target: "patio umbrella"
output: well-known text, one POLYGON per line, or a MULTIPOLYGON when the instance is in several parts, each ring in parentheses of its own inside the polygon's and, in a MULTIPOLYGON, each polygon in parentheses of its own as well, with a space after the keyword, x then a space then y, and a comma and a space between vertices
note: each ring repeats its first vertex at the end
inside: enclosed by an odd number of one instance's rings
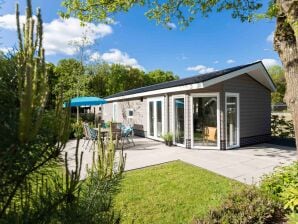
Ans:
MULTIPOLYGON (((82 106, 92 106, 106 104, 107 102, 107 101, 101 98, 97 97, 75 97, 77 98, 72 98, 70 101, 70 107, 77 107, 77 122, 79 119, 79 107, 82 106)), ((65 103, 64 106, 65 107, 69 104, 67 103, 65 103)))

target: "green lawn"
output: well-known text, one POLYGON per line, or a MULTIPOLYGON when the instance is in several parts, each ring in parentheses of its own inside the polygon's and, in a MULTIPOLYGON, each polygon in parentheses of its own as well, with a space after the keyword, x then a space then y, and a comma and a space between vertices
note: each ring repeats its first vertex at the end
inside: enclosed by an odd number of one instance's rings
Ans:
POLYGON ((212 207, 219 204, 222 198, 235 187, 241 183, 215 174, 206 170, 178 161, 169 163, 165 164, 128 172, 124 176, 119 194, 116 196, 115 203, 116 210, 121 211, 122 223, 142 223, 147 224, 172 223, 186 223, 192 220, 193 217, 200 217, 205 214, 212 207))

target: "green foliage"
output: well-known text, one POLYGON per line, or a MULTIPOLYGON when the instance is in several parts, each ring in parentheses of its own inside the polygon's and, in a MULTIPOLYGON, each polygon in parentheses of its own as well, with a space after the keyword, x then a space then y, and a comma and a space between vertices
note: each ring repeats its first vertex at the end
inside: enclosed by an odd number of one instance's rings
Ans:
POLYGON ((56 80, 57 80, 53 88, 53 91, 56 96, 56 98, 59 98, 59 96, 63 96, 62 97, 63 102, 67 101, 72 98, 78 96, 84 96, 89 95, 88 84, 89 80, 89 76, 85 74, 84 73, 84 68, 79 61, 78 61, 74 59, 63 59, 58 62, 58 64, 55 69, 56 80))
MULTIPOLYGON (((65 157, 65 169, 63 170, 60 163, 50 167, 44 167, 38 172, 31 175, 30 177, 20 189, 15 196, 12 204, 4 215, 0 219, 1 223, 92 223, 119 223, 119 214, 115 214, 112 203, 115 195, 118 191, 119 182, 121 179, 124 168, 125 158, 121 150, 117 156, 116 151, 112 138, 106 143, 99 141, 97 146, 94 145, 93 163, 91 168, 87 168, 87 176, 82 179, 81 175, 83 152, 79 153, 78 144, 76 145, 75 162, 75 166, 70 169, 68 155, 66 152, 65 157)), ((97 138, 101 139, 100 134, 97 138)))
MULTIPOLYGON (((35 22, 32 12, 31 1, 27 0, 26 19, 24 25, 20 23, 18 5, 16 11, 19 48, 15 56, 7 57, 0 56, 1 70, 1 84, 0 97, 1 102, 0 107, 5 113, 3 123, 5 132, 1 131, 1 138, 6 140, 1 142, 0 159, 0 223, 113 223, 115 219, 111 201, 124 168, 124 159, 122 151, 116 162, 115 148, 111 139, 108 145, 101 144, 96 148, 98 157, 94 159, 93 167, 83 181, 81 175, 83 152, 79 152, 79 138, 82 134, 82 129, 79 123, 74 129, 77 137, 75 151, 73 156, 74 160, 69 160, 67 152, 62 159, 62 152, 69 138, 70 126, 70 114, 68 110, 62 108, 62 99, 59 93, 68 94, 61 86, 61 81, 67 81, 66 77, 61 80, 54 78, 50 82, 53 88, 57 82, 58 96, 53 110, 45 110, 48 87, 47 71, 54 71, 53 66, 46 67, 42 42, 42 21, 39 9, 37 13, 37 18, 35 22), (64 170, 61 162, 65 163, 64 170), (74 161, 72 165, 68 163, 74 161)), ((57 69, 66 76, 71 74, 68 69, 57 69)), ((66 65, 75 67, 74 72, 81 68, 74 62, 66 65)))
POLYGON ((146 85, 151 85, 160 83, 164 82, 171 81, 179 79, 179 77, 175 75, 171 72, 170 71, 166 71, 166 72, 159 69, 156 70, 148 72, 147 76, 146 77, 146 85))
POLYGON ((171 72, 166 72, 159 70, 152 71, 146 74, 142 71, 136 68, 128 67, 123 65, 117 64, 110 65, 106 64, 95 64, 87 67, 87 71, 91 77, 90 79, 89 86, 90 92, 94 95, 102 97, 114 94, 120 92, 132 89, 155 84, 163 82, 175 80, 179 78, 171 72))
POLYGON ((75 121, 77 122, 74 122, 71 124, 75 139, 76 138, 81 139, 84 135, 83 130, 83 126, 82 122, 78 121, 80 122, 75 121))
POLYGON ((284 116, 274 115, 272 115, 271 118, 271 132, 273 136, 275 136, 285 138, 293 138, 295 137, 293 121, 291 120, 286 120, 284 116))
POLYGON ((273 174, 268 175, 264 177, 261 184, 261 188, 262 190, 271 194, 282 201, 284 204, 285 209, 289 210, 289 211, 297 213, 298 211, 298 190, 297 192, 298 186, 298 162, 294 162, 293 164, 285 167, 278 167, 273 174))
POLYGON ((173 142, 173 134, 170 132, 166 133, 161 137, 163 138, 165 142, 173 142))
POLYGON ((217 208, 211 210, 205 218, 201 220, 196 220, 192 223, 205 224, 209 223, 218 224, 235 224, 239 223, 244 224, 263 224, 280 223, 284 223, 285 219, 285 213, 281 203, 273 199, 269 196, 261 192, 255 187, 250 187, 246 186, 231 193, 226 200, 224 200, 221 206, 217 208))
POLYGON ((93 64, 95 65, 91 65, 86 68, 88 74, 91 76, 90 81, 88 84, 88 87, 92 95, 100 97, 107 96, 109 95, 108 78, 110 74, 111 70, 110 66, 107 64, 93 64))
POLYGON ((110 73, 107 79, 108 88, 107 89, 109 93, 109 94, 113 94, 119 92, 131 89, 142 86, 144 85, 143 76, 144 73, 138 69, 126 67, 122 65, 117 64, 113 64, 110 68, 110 73))
POLYGON ((16 55, 5 59, 1 62, 4 66, 1 76, 1 84, 3 88, 1 95, 1 101, 6 108, 2 111, 7 113, 4 117, 3 125, 6 127, 1 131, 1 139, 5 139, 1 145, 0 158, 0 219, 11 209, 15 200, 21 194, 21 189, 27 186, 28 180, 43 167, 47 167, 56 163, 59 155, 68 137, 68 126, 67 111, 61 111, 61 108, 49 113, 44 110, 48 90, 47 85, 47 75, 45 67, 44 52, 42 45, 42 22, 40 10, 37 11, 37 17, 36 21, 33 19, 31 5, 31 1, 27 1, 28 6, 26 12, 26 21, 24 25, 20 25, 18 5, 16 10, 19 47, 18 51, 16 55))
POLYGON ((54 89, 57 84, 58 81, 58 77, 55 71, 55 65, 51 63, 47 63, 46 66, 48 78, 48 86, 49 90, 48 94, 48 98, 46 106, 47 109, 54 109, 56 105, 58 98, 55 94, 55 89, 54 89))
POLYGON ((136 1, 126 0, 109 1, 89 0, 64 0, 63 5, 67 11, 59 13, 64 17, 68 17, 72 15, 78 18, 82 21, 89 22, 91 21, 108 22, 110 17, 117 13, 126 12, 134 6, 140 5, 148 7, 148 10, 145 14, 149 19, 153 19, 167 27, 167 23, 168 23, 175 19, 183 27, 188 26, 195 18, 198 14, 206 18, 212 11, 220 12, 225 10, 230 11, 233 18, 239 18, 241 21, 252 20, 254 12, 263 6, 259 1, 237 1, 233 0, 227 1, 214 0, 210 1, 178 0, 171 0, 160 2, 156 0, 148 1, 140 0, 136 1))
POLYGON ((17 108, 18 102, 17 81, 16 64, 16 60, 14 56, 10 55, 6 55, 0 54, 0 97, 1 101, 0 108, 0 130, 1 148, 5 148, 9 147, 11 143, 16 139, 17 133, 17 127, 18 113, 17 108))
POLYGON ((41 123, 43 110, 46 102, 48 88, 47 83, 47 75, 45 67, 45 63, 44 50, 42 44, 42 21, 40 11, 38 8, 37 13, 36 36, 33 31, 35 23, 32 16, 31 2, 30 5, 26 10, 26 22, 24 28, 20 24, 18 4, 16 9, 17 19, 17 26, 19 46, 19 50, 16 55, 17 63, 18 88, 19 94, 18 96, 20 104, 19 111, 19 122, 18 126, 19 136, 19 141, 22 143, 26 143, 34 139, 36 136, 41 123), (23 29, 23 33, 20 31, 23 29))
POLYGON ((288 220, 288 224, 297 224, 298 222, 298 213, 291 213, 291 214, 287 216, 288 220))
POLYGON ((284 102, 284 98, 286 89, 286 82, 283 68, 279 66, 273 66, 267 69, 270 75, 276 86, 276 91, 272 93, 271 92, 272 103, 274 104, 282 102, 284 102))

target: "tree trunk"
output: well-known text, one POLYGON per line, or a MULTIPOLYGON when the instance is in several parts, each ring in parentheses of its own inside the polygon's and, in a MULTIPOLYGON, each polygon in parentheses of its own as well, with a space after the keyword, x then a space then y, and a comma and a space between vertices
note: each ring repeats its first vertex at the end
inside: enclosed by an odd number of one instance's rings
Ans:
POLYGON ((285 73, 286 83, 287 86, 286 91, 285 100, 292 114, 294 126, 296 143, 297 157, 298 159, 298 44, 298 6, 297 1, 291 0, 277 0, 276 4, 278 8, 277 23, 274 38, 274 45, 275 49, 278 53, 283 65, 285 73))

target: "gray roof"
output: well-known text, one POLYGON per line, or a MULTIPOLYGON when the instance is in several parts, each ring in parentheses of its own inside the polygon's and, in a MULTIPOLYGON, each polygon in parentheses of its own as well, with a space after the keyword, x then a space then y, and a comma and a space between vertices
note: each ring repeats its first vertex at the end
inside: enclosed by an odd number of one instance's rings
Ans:
POLYGON ((162 89, 173 87, 176 87, 185 85, 198 83, 210 80, 224 75, 250 66, 255 64, 260 63, 260 61, 252 63, 238 66, 237 66, 225 69, 204 74, 197 75, 192 77, 185 78, 177 80, 165 82, 148 86, 143 87, 129 90, 121 92, 105 97, 105 99, 124 96, 134 94, 145 92, 162 89))

